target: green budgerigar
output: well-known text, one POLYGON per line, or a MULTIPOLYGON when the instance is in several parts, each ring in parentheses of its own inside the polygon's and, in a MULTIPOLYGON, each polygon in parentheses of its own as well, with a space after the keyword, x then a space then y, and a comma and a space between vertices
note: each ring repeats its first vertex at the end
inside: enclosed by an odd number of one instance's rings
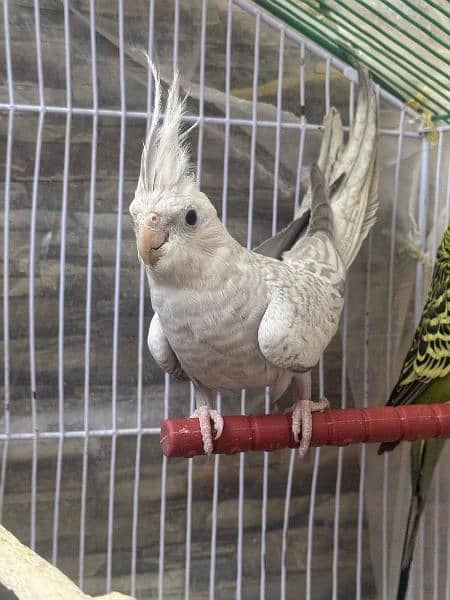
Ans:
MULTIPOLYGON (((444 403, 450 400, 450 224, 439 246, 430 289, 419 324, 415 333, 412 344, 406 356, 398 381, 391 394, 387 404, 393 406, 412 404, 444 403)), ((401 569, 396 600, 403 600, 406 596, 410 570, 420 517, 423 511, 430 488, 433 474, 444 444, 444 439, 430 439, 411 443, 411 483, 412 487, 408 518, 401 563, 401 569)), ((397 442, 380 444, 379 453, 393 449, 397 442)))

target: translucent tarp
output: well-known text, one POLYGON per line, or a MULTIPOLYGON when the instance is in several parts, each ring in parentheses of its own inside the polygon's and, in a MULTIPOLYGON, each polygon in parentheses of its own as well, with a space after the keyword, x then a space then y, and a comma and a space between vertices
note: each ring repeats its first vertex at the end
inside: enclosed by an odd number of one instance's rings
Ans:
POLYGON ((344 60, 350 55, 368 66, 382 87, 390 90, 410 106, 423 113, 426 121, 433 120, 450 121, 450 16, 449 3, 442 0, 256 0, 260 5, 344 60))

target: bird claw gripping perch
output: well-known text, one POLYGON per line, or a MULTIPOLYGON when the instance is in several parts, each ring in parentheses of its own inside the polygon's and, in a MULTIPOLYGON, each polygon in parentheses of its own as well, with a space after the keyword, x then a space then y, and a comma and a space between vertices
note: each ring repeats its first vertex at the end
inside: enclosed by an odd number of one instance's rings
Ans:
POLYGON ((213 452, 213 442, 211 420, 212 420, 216 430, 216 434, 213 440, 217 440, 222 434, 224 421, 223 418, 218 411, 205 406, 201 406, 194 411, 190 418, 193 419, 198 418, 203 444, 204 453, 210 456, 213 452))
POLYGON ((292 432, 296 443, 299 443, 299 457, 304 458, 310 445, 312 433, 312 413, 315 412, 330 409, 330 404, 327 398, 323 397, 316 402, 309 400, 301 400, 296 403, 292 412, 292 432), (301 440, 298 439, 301 432, 301 440))

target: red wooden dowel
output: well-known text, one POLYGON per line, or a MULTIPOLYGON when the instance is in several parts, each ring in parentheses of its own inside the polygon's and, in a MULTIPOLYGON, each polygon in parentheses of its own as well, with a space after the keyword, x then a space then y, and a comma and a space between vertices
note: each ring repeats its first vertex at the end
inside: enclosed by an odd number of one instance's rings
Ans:
MULTIPOLYGON (((342 446, 354 443, 364 443, 389 441, 426 439, 431 437, 450 438, 450 403, 445 404, 415 405, 396 407, 377 407, 362 409, 346 409, 317 412, 312 415, 313 424, 311 446, 333 445, 342 446)), ((296 447, 291 430, 291 413, 285 414, 251 415, 240 415, 224 416, 224 426, 222 436, 214 442, 214 453, 223 454, 231 454, 253 450, 273 450, 296 447)), ((185 419, 167 419, 162 422, 160 442, 163 453, 167 456, 179 456, 190 457, 203 454, 203 448, 198 419, 183 418, 185 419)))

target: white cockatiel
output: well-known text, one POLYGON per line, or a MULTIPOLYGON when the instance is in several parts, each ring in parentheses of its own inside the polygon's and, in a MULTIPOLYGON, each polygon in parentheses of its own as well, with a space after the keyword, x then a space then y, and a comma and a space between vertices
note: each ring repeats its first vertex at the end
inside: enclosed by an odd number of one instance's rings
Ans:
POLYGON ((378 205, 376 168, 377 126, 376 98, 367 73, 360 70, 360 89, 356 114, 348 144, 344 147, 340 114, 333 108, 325 118, 323 139, 317 164, 311 168, 311 187, 305 195, 298 218, 288 227, 253 251, 249 251, 232 238, 218 217, 215 208, 198 187, 190 170, 188 151, 182 131, 183 104, 179 97, 177 76, 169 90, 164 117, 160 123, 161 87, 158 74, 152 65, 155 82, 155 109, 142 155, 139 181, 130 209, 136 232, 139 259, 145 264, 154 312, 149 331, 148 342, 151 353, 160 367, 176 377, 190 379, 195 386, 197 407, 193 417, 199 418, 205 453, 213 451, 212 420, 218 439, 223 429, 223 418, 210 406, 214 392, 270 386, 272 399, 278 399, 292 383, 296 400, 291 426, 296 440, 301 435, 299 451, 303 456, 308 448, 311 436, 311 412, 329 407, 327 399, 311 402, 311 371, 337 330, 343 304, 343 293, 346 273, 375 219, 378 205))

